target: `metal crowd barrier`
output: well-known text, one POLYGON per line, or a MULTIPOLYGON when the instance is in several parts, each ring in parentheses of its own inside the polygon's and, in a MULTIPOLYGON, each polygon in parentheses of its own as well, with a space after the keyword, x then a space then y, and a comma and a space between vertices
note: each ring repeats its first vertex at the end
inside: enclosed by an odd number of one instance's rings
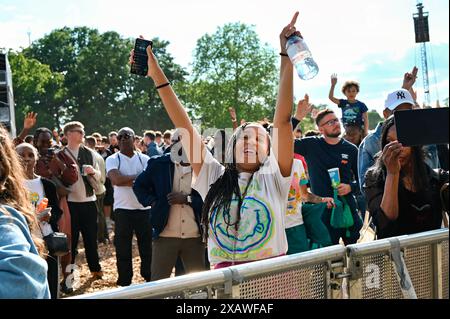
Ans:
POLYGON ((325 299, 333 297, 330 292, 332 267, 344 267, 346 248, 338 245, 299 254, 280 257, 216 270, 201 272, 158 281, 91 294, 74 297, 74 299, 147 299, 154 298, 213 299, 218 298, 222 299, 235 298, 242 299, 309 298, 325 299))
POLYGON ((369 243, 344 246, 338 245, 298 254, 286 256, 215 270, 196 273, 178 277, 91 294, 74 297, 69 299, 228 299, 331 299, 356 298, 368 299, 377 298, 389 299, 416 296, 420 298, 449 298, 448 291, 449 278, 448 251, 449 229, 442 229, 423 233, 380 240, 369 243))
POLYGON ((449 275, 448 253, 449 249, 448 243, 449 237, 448 228, 411 235, 374 241, 370 243, 351 245, 347 246, 348 254, 348 273, 352 275, 349 280, 349 297, 361 299, 399 299, 410 296, 403 292, 400 284, 410 286, 410 291, 414 292, 415 296, 420 299, 448 299, 449 275), (403 278, 399 279, 397 270, 392 260, 396 250, 400 258, 400 263, 404 264, 403 278))

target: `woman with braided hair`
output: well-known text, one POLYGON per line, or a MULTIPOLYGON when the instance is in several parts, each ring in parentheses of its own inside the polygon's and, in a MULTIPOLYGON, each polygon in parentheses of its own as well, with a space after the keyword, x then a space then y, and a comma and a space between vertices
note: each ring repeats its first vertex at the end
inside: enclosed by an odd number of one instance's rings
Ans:
MULTIPOLYGON (((293 157, 293 141, 291 119, 293 96, 293 66, 286 54, 286 39, 293 34, 301 36, 294 26, 298 16, 298 11, 289 25, 284 28, 280 35, 281 59, 279 92, 273 124, 274 138, 272 142, 267 131, 259 123, 246 123, 237 128, 227 147, 224 166, 215 159, 202 142, 201 136, 195 129, 186 111, 173 90, 150 47, 147 48, 148 58, 148 76, 152 78, 168 114, 175 126, 181 130, 183 148, 186 152, 194 173, 193 188, 204 198, 203 217, 203 236, 208 238, 208 253, 210 262, 217 268, 225 267, 229 265, 275 257, 286 254, 287 246, 285 231, 285 216, 287 199, 290 186, 293 157)), ((134 63, 134 51, 129 62, 134 63)))
POLYGON ((21 164, 12 142, 6 130, 0 124, 0 284, 0 299, 5 298, 49 298, 50 296, 47 280, 47 265, 43 258, 45 247, 43 241, 39 237, 39 231, 35 215, 28 197, 28 192, 23 186, 25 178, 21 164))

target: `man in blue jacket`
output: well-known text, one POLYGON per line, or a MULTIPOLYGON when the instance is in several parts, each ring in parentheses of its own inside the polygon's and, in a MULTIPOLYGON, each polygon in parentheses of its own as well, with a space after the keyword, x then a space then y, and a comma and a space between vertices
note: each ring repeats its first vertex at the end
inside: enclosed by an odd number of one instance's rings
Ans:
POLYGON ((179 256, 187 273, 205 270, 205 246, 202 240, 202 229, 200 225, 203 201, 198 193, 191 188, 192 178, 192 169, 183 153, 180 141, 180 136, 177 131, 172 138, 171 151, 161 156, 151 158, 146 169, 136 180, 133 187, 136 196, 141 204, 145 206, 151 206, 151 217, 154 233, 151 274, 152 281, 169 278, 179 256))
POLYGON ((158 156, 163 154, 163 152, 155 141, 156 139, 156 135, 154 131, 146 131, 144 134, 144 142, 147 146, 147 154, 149 157, 158 156))

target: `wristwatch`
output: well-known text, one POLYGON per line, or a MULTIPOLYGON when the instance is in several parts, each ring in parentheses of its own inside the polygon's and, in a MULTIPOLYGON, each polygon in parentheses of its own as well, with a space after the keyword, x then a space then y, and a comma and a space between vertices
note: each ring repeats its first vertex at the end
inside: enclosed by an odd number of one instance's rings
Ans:
POLYGON ((188 204, 192 204, 192 199, 191 195, 187 195, 187 202, 188 204))

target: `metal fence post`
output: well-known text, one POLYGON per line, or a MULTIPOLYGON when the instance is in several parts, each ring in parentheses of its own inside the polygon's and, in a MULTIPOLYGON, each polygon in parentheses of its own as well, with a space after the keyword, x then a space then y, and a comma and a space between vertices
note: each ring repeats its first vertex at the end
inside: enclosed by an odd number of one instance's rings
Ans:
POLYGON ((438 299, 442 299, 443 297, 443 287, 442 264, 442 245, 441 243, 437 243, 433 245, 432 246, 432 256, 433 278, 433 298, 438 299))

